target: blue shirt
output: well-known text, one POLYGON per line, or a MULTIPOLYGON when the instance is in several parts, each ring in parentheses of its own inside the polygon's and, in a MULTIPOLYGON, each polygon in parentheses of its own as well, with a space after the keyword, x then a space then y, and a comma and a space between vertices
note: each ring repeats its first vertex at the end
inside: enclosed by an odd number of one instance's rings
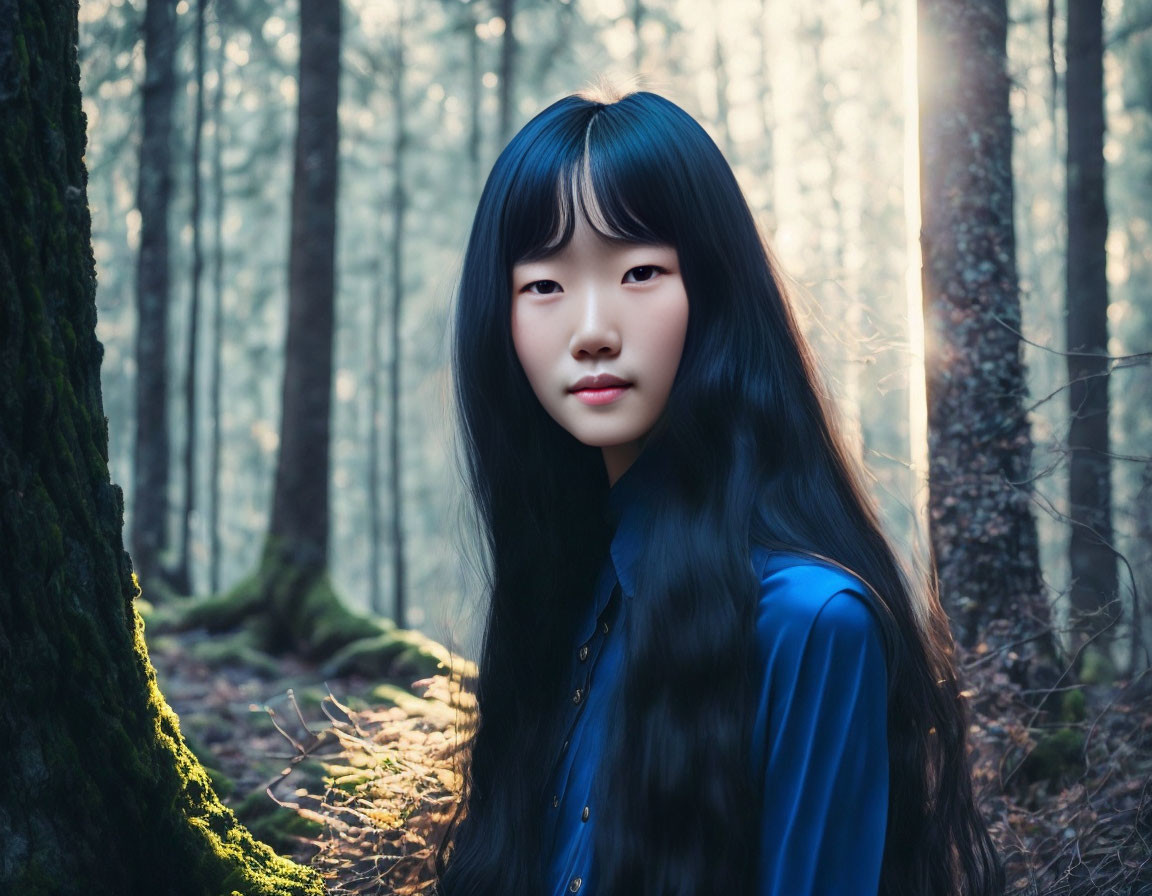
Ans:
MULTIPOLYGON (((754 766, 766 784, 759 827, 756 894, 764 896, 876 896, 885 839, 888 788, 887 721, 887 672, 879 625, 865 601, 865 586, 847 572, 804 556, 756 548, 749 557, 760 582, 756 637, 757 700, 752 751, 754 766)), ((655 484, 641 456, 611 489, 610 504, 618 523, 591 602, 574 639, 566 737, 552 774, 544 817, 547 886, 553 896, 596 893, 594 830, 598 818, 595 791, 626 651, 624 619, 632 599, 644 496, 655 484)))

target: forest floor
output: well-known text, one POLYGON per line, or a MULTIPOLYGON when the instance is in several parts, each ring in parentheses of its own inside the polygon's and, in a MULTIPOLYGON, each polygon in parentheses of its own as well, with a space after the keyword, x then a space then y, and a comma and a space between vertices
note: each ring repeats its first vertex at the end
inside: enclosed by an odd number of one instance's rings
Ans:
MULTIPOLYGON (((150 638, 149 647, 162 691, 180 717, 182 731, 215 778, 221 795, 253 831, 280 852, 319 869, 333 896, 427 891, 432 834, 441 830, 457 784, 449 748, 470 707, 470 696, 453 692, 443 676, 415 682, 349 678, 323 681, 317 669, 295 660, 222 655, 203 632, 150 638)), ((1059 690, 1045 705, 1059 701, 1061 722, 1035 711, 1036 701, 979 657, 962 657, 972 712, 971 738, 981 805, 1005 863, 1008 895, 1017 896, 1152 896, 1152 676, 1112 685, 1059 690)))

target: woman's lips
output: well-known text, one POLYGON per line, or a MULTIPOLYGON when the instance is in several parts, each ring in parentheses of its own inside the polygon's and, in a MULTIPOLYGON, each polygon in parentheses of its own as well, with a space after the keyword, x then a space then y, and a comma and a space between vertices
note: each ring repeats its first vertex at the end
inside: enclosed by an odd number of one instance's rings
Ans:
POLYGON ((592 405, 603 405, 611 403, 619 399, 630 386, 628 383, 624 385, 616 385, 599 388, 586 388, 573 390, 572 394, 585 404, 592 405))

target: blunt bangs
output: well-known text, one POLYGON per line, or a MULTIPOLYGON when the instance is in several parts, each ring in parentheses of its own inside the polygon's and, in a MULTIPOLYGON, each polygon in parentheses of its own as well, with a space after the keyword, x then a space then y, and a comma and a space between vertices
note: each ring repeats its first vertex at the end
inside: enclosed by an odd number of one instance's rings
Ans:
POLYGON ((507 148, 511 168, 500 222, 505 264, 509 270, 517 263, 542 258, 564 248, 573 236, 578 213, 601 236, 609 240, 678 246, 682 212, 676 202, 684 187, 673 180, 675 167, 667 162, 668 145, 681 142, 684 122, 666 114, 653 115, 649 106, 661 107, 667 102, 650 94, 637 93, 609 105, 571 96, 542 111, 507 148))

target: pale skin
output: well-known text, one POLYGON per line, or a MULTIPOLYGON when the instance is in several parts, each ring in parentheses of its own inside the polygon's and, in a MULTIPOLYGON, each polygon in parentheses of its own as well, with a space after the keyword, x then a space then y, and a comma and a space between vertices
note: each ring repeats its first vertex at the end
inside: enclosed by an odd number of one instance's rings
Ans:
POLYGON ((688 321, 688 303, 675 247, 612 241, 603 238, 580 217, 568 245, 548 257, 515 265, 512 274, 512 335, 517 355, 533 390, 547 413, 582 444, 601 448, 609 481, 613 485, 641 452, 645 438, 665 408, 681 357, 688 321), (597 375, 614 377, 616 383, 579 383, 582 379, 597 375))

